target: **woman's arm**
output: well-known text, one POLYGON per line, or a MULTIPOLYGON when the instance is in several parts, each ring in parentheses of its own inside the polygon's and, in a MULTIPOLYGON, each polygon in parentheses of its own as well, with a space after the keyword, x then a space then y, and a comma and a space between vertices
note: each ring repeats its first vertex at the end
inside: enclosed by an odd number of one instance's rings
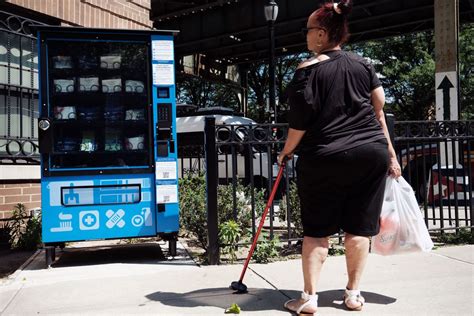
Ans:
POLYGON ((279 154, 278 159, 278 163, 280 166, 282 162, 285 157, 289 158, 287 159, 292 159, 294 151, 300 142, 304 135, 306 131, 302 130, 298 130, 291 128, 289 128, 288 132, 288 136, 283 149, 281 153, 279 154))
POLYGON ((401 169, 397 159, 395 151, 391 141, 386 123, 383 108, 385 101, 385 97, 384 92, 382 87, 379 87, 371 91, 371 97, 372 103, 376 117, 380 124, 387 139, 388 143, 389 157, 390 157, 389 168, 388 172, 392 177, 397 178, 401 176, 401 169))

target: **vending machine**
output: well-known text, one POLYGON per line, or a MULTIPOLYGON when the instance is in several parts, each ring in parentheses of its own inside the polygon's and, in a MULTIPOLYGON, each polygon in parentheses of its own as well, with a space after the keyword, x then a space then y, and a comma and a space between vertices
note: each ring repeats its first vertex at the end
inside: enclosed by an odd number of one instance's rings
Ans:
POLYGON ((160 236, 169 241, 171 255, 176 255, 176 238, 179 226, 179 208, 178 204, 175 84, 173 31, 147 31, 100 29, 65 27, 38 27, 40 90, 39 145, 41 157, 42 236, 46 249, 47 263, 51 263, 56 246, 72 241, 160 236))

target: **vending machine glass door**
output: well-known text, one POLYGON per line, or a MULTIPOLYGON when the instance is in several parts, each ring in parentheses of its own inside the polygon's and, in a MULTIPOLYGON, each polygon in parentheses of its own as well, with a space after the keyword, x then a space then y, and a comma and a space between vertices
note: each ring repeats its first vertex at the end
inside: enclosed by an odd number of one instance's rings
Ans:
POLYGON ((44 166, 51 174, 78 170, 104 173, 111 172, 116 173, 121 170, 128 172, 132 169, 149 169, 153 156, 151 150, 153 141, 150 134, 151 116, 149 82, 149 48, 146 42, 135 41, 85 40, 61 40, 49 39, 44 46, 47 66, 46 76, 47 90, 43 95, 51 128, 47 162, 44 166))

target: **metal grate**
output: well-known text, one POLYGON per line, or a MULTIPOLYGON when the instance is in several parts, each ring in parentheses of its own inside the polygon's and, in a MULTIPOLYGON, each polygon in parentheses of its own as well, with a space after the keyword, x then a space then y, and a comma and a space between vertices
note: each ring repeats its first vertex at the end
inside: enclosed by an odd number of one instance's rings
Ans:
POLYGON ((33 25, 44 25, 43 23, 9 13, 4 11, 0 11, 0 164, 39 164, 38 139, 37 131, 38 105, 38 65, 37 42, 33 25))

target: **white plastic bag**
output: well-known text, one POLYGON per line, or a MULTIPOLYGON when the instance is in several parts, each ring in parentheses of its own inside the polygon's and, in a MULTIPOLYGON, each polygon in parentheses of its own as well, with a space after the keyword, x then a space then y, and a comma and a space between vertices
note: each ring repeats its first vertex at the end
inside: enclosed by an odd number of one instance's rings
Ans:
POLYGON ((429 251, 434 247, 424 221, 413 190, 409 184, 401 177, 396 180, 391 177, 387 177, 383 205, 380 220, 380 233, 372 238, 372 252, 382 255, 392 255, 410 252, 429 251))

